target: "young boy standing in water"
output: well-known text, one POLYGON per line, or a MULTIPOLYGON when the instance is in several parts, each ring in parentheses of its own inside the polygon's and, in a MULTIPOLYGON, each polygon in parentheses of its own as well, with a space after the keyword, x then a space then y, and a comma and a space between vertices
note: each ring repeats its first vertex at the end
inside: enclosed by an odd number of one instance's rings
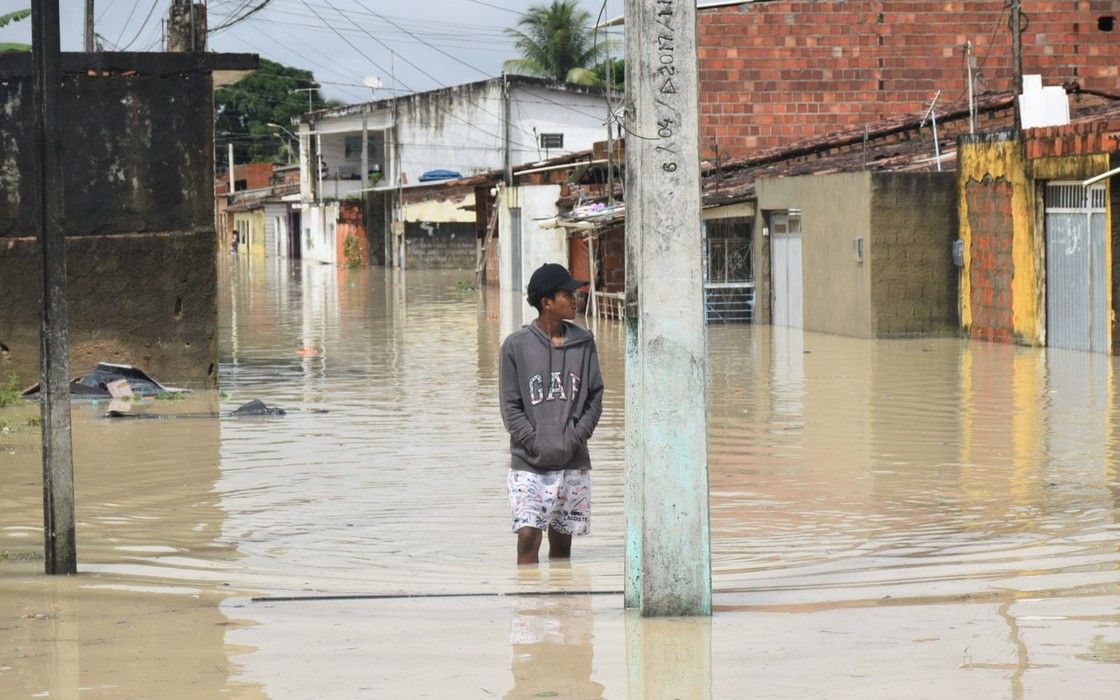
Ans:
POLYGON ((501 417, 510 436, 511 466, 507 480, 513 528, 517 536, 517 564, 537 564, 544 531, 548 531, 549 559, 570 558, 572 537, 590 534, 591 464, 587 444, 602 414, 603 383, 593 333, 571 322, 578 312, 575 291, 589 282, 574 280, 566 268, 551 262, 533 272, 527 290, 528 303, 538 311, 538 318, 503 341, 500 357, 499 390, 501 417))

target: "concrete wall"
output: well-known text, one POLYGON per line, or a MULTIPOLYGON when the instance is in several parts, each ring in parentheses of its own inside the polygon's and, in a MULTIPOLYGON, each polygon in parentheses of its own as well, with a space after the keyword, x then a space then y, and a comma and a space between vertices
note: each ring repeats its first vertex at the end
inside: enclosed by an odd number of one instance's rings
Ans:
MULTIPOLYGON (((523 85, 514 83, 511 93, 513 126, 511 133, 511 161, 514 165, 534 162, 567 154, 591 149, 595 143, 605 141, 607 137, 605 123, 608 117, 606 97, 600 94, 582 92, 572 89, 560 89, 523 85), (546 150, 539 147, 538 136, 545 133, 558 133, 563 135, 563 147, 546 150)), ((613 98, 616 102, 621 98, 617 95, 613 98)))
POLYGON ((561 186, 549 184, 504 188, 499 206, 498 240, 500 260, 501 317, 500 324, 502 337, 537 317, 537 312, 526 302, 526 287, 533 272, 545 263, 554 262, 568 266, 569 260, 568 233, 562 228, 540 228, 540 222, 558 215, 557 202, 561 193, 561 186), (511 229, 510 209, 520 209, 521 230, 519 235, 511 229), (513 241, 516 235, 520 240, 520 261, 515 260, 513 241))
MULTIPOLYGON (((770 227, 769 214, 777 210, 798 209, 802 210, 803 329, 859 337, 873 337, 870 265, 856 261, 853 251, 853 239, 862 236, 867 247, 872 239, 870 210, 871 204, 870 177, 866 172, 770 179, 765 177, 756 183, 757 206, 764 219, 754 228, 770 227)), ((766 295, 766 315, 760 321, 769 322, 772 298, 769 236, 756 236, 756 297, 766 295), (765 267, 765 282, 761 279, 765 267), (758 245, 765 238, 765 246, 758 245)))
MULTIPOLYGON (((203 388, 217 385, 216 235, 214 230, 213 71, 224 61, 249 69, 256 67, 256 56, 143 54, 63 54, 61 110, 64 168, 65 231, 68 238, 71 374, 88 372, 97 361, 136 364, 165 384, 203 388)), ((32 384, 39 376, 39 322, 36 223, 39 162, 33 151, 37 118, 33 110, 30 54, 0 55, 0 293, 0 338, 22 383, 32 384)))
POLYGON ((473 283, 473 277, 478 247, 474 222, 407 222, 405 226, 406 248, 406 258, 405 267, 409 269, 452 269, 470 271, 468 277, 473 283))
POLYGON ((959 331, 957 307, 958 271, 952 260, 952 244, 959 234, 956 201, 957 194, 955 173, 880 173, 872 175, 871 240, 866 250, 871 270, 871 293, 872 323, 876 337, 919 335, 956 335, 959 331))
POLYGON ((302 210, 301 225, 303 229, 301 241, 303 259, 328 264, 335 264, 339 258, 341 251, 337 249, 337 229, 339 214, 339 202, 316 205, 308 205, 302 210))
MULTIPOLYGON (((982 64, 984 91, 1008 91, 1013 87, 1012 44, 1005 2, 931 2, 927 0, 857 0, 817 2, 774 0, 736 3, 702 9, 698 14, 701 140, 705 153, 713 138, 725 156, 745 155, 754 150, 902 116, 922 114, 940 89, 944 106, 967 93, 964 44, 971 41, 976 59, 982 64)), ((1025 74, 1041 74, 1045 85, 1078 84, 1081 88, 1115 94, 1120 70, 1120 45, 1116 32, 1098 28, 1099 17, 1120 18, 1120 1, 1058 2, 1023 0, 1022 67, 1025 74)))
MULTIPOLYGON (((802 243, 803 324, 805 330, 866 338, 957 334, 957 270, 951 259, 951 243, 957 237, 956 180, 952 173, 861 173, 759 179, 756 188, 760 219, 755 230, 770 226, 771 215, 793 209, 801 209, 802 243), (857 259, 856 240, 863 238, 863 261, 857 259)), ((756 291, 756 322, 771 321, 772 295, 770 237, 754 236, 756 291)))
MULTIPOLYGON (((164 385, 203 388, 217 386, 217 308, 215 267, 199 261, 213 261, 217 252, 213 231, 199 230, 190 232, 71 237, 67 243, 70 316, 70 374, 78 377, 102 361, 137 365, 164 385)), ((30 238, 10 238, 1 241, 0 270, 0 340, 10 351, 11 367, 23 385, 34 384, 39 378, 39 331, 38 242, 30 238)))
POLYGON ((470 187, 445 188, 438 186, 416 188, 405 193, 402 214, 405 228, 406 250, 406 267, 410 269, 468 269, 474 271, 478 246, 475 227, 476 215, 474 211, 474 189, 470 187))

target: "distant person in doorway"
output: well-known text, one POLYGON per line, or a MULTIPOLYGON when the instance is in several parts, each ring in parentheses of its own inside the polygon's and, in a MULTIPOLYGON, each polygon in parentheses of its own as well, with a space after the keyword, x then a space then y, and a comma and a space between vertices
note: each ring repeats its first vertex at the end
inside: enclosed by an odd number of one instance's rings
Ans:
POLYGON ((544 531, 548 533, 549 559, 570 559, 573 536, 587 535, 590 531, 591 462, 587 445, 601 416, 604 387, 594 337, 590 331, 573 323, 578 307, 575 292, 589 283, 573 279, 567 268, 551 262, 533 272, 527 290, 528 303, 539 312, 536 320, 507 337, 501 347, 499 379, 500 408, 503 422, 510 435, 511 466, 507 480, 513 530, 517 535, 517 564, 526 565, 537 564, 544 531))
POLYGON ((240 240, 239 231, 235 230, 234 231, 231 238, 230 252, 236 254, 238 250, 240 240))

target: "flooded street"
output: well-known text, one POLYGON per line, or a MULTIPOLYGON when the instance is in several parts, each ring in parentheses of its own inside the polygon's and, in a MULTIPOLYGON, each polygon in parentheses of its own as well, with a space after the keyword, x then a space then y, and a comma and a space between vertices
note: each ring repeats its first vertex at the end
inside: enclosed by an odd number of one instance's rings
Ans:
POLYGON ((1120 683, 1120 493, 1114 358, 947 339, 871 341, 748 325, 710 326, 710 467, 714 616, 709 620, 642 620, 622 610, 624 542, 624 329, 616 321, 594 323, 607 388, 603 418, 591 443, 594 482, 593 535, 575 542, 571 565, 517 571, 505 493, 508 441, 497 408, 498 293, 468 289, 474 271, 396 273, 224 256, 220 259, 220 390, 136 405, 133 412, 162 416, 152 420, 106 420, 106 405, 77 400, 73 410, 79 576, 49 579, 42 575, 42 492, 38 429, 25 426, 35 406, 0 408, 0 476, 0 698, 799 698, 1057 698, 1113 698, 1120 683), (283 417, 231 417, 228 413, 254 398, 287 411, 283 417))

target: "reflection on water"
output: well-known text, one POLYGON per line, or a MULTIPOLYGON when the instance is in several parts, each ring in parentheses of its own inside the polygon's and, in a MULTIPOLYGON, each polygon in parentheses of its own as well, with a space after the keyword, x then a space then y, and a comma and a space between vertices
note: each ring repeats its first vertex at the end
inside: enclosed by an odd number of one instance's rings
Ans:
MULTIPOLYGON (((380 269, 351 271, 322 265, 290 269, 272 261, 226 267, 230 303, 221 345, 223 408, 230 409, 252 398, 287 409, 284 419, 222 422, 222 476, 216 486, 226 510, 225 538, 245 556, 243 582, 258 592, 389 593, 476 592, 509 588, 515 540, 509 531, 504 487, 509 443, 497 410, 497 359, 500 340, 496 298, 461 288, 472 277, 466 272, 409 273, 407 280, 380 269)), ((594 526, 605 534, 575 549, 613 573, 621 553, 617 535, 622 506, 618 488, 622 443, 608 441, 596 456, 603 517, 594 526)), ((605 411, 602 436, 621 434, 621 405, 617 397, 605 411)))
MULTIPOLYGON (((80 572, 69 591, 91 610, 127 594, 151 602, 162 596, 386 594, 510 594, 536 586, 518 579, 504 489, 508 451, 496 401, 501 299, 495 291, 469 291, 472 272, 385 272, 223 256, 220 262, 220 393, 199 392, 180 402, 138 406, 174 420, 105 421, 103 406, 75 404, 74 420, 80 572), (253 398, 288 411, 284 417, 218 418, 253 398)), ((717 653, 720 615, 807 612, 841 620, 847 610, 907 605, 937 622, 927 603, 989 602, 995 627, 1010 643, 1007 663, 1022 690, 1025 668, 1076 658, 1117 664, 1117 613, 1104 601, 1117 594, 1118 527, 1113 358, 938 338, 872 341, 757 326, 712 326, 710 330, 710 473, 717 653)), ((587 599, 510 598, 512 638, 497 632, 499 679, 485 679, 496 694, 513 679, 509 697, 521 697, 558 663, 570 666, 589 696, 623 694, 599 665, 622 645, 604 647, 601 621, 592 632, 587 599)), ((602 422, 592 442, 595 498, 593 536, 575 541, 573 570, 599 592, 623 588, 624 328, 615 322, 595 323, 607 389, 602 422)), ((12 435, 0 435, 0 460, 7 480, 0 496, 0 550, 26 556, 42 549, 38 450, 12 435)), ((14 617, 32 615, 14 629, 0 629, 4 642, 32 637, 42 585, 30 566, 0 561, 0 606, 14 617)), ((252 668, 278 641, 271 623, 230 633, 250 651, 237 661, 276 698, 286 665, 252 668)), ((203 605, 196 611, 210 668, 227 667, 220 613, 203 605)), ((713 629, 693 629, 701 696, 705 696, 713 629)), ((113 625, 84 613, 77 639, 116 638, 113 625)), ((659 658, 657 624, 638 622, 649 660, 659 658)), ((639 674, 622 681, 632 689, 650 681, 639 674)), ((16 671, 0 669, 0 686, 16 671)), ((667 638, 680 643, 680 625, 667 638)))
POLYGON ((567 698, 601 698, 605 686, 592 679, 593 660, 594 618, 592 613, 591 576, 587 570, 554 562, 547 567, 522 569, 518 573, 518 583, 524 590, 538 592, 557 591, 560 595, 525 595, 514 598, 514 613, 510 626, 511 669, 513 677, 513 688, 503 696, 507 700, 523 700, 555 695, 567 698))
POLYGON ((1089 588, 1115 581, 1117 517, 1111 357, 941 339, 874 341, 798 333, 790 339, 788 329, 719 327, 711 329, 711 469, 715 586, 725 605, 830 605, 884 599, 925 599, 1006 591, 1035 592, 1089 588))

